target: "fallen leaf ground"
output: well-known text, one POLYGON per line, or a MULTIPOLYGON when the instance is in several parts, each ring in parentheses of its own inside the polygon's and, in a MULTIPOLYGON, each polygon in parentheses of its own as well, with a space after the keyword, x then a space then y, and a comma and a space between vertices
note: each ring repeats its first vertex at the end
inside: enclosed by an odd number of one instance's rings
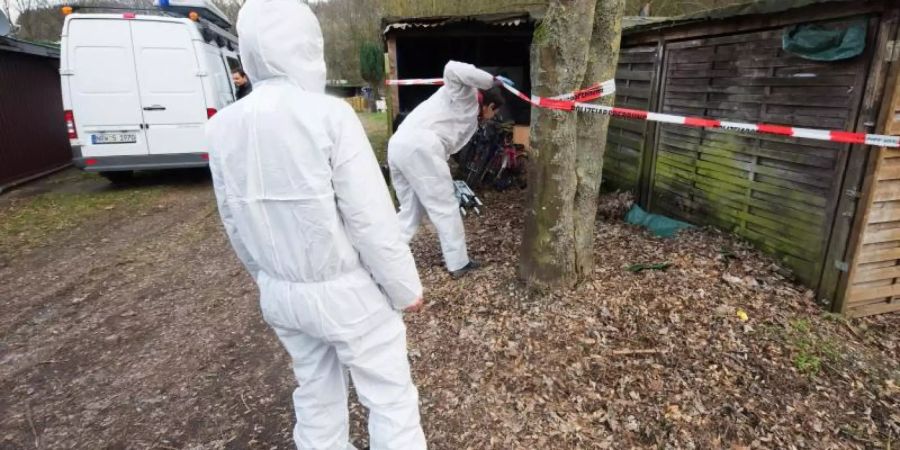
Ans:
MULTIPOLYGON (((516 280, 517 251, 522 223, 522 192, 485 194, 485 215, 466 220, 470 251, 486 268, 455 282, 442 270, 437 237, 425 226, 412 245, 428 295, 425 312, 408 316, 410 355, 421 398, 422 419, 432 449, 704 448, 896 448, 900 432, 900 314, 848 320, 824 312, 806 289, 790 281, 773 261, 730 236, 710 230, 692 230, 670 240, 657 239, 621 221, 625 197, 604 196, 596 237, 594 280, 575 291, 543 296, 526 292, 516 280), (670 263, 666 270, 626 271, 637 264, 670 263)), ((99 178, 68 172, 0 197, 0 413, 0 449, 290 448, 292 378, 288 358, 260 318, 255 287, 235 259, 221 229, 205 174, 147 175, 128 188, 114 190, 99 178), (21 224, 62 213, 69 217, 34 234, 21 224), (74 205, 102 200, 88 211, 74 205)), ((365 444, 362 409, 353 402, 354 440, 365 444)))

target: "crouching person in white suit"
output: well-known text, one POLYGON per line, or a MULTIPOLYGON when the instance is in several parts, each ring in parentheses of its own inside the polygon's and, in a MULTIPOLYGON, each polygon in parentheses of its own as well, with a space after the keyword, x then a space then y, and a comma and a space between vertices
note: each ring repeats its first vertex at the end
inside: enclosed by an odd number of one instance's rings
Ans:
POLYGON ((218 113, 207 126, 211 168, 220 214, 233 248, 259 285, 262 315, 290 354, 298 384, 293 396, 297 421, 293 435, 299 449, 350 449, 346 367, 364 405, 369 409, 370 448, 410 450, 427 448, 418 411, 418 394, 411 377, 407 355, 406 332, 400 311, 416 311, 422 306, 422 286, 407 243, 401 238, 400 227, 385 181, 360 122, 348 104, 324 95, 325 69, 322 34, 314 14, 298 0, 249 0, 240 11, 238 22, 241 58, 255 89, 249 96, 218 113))

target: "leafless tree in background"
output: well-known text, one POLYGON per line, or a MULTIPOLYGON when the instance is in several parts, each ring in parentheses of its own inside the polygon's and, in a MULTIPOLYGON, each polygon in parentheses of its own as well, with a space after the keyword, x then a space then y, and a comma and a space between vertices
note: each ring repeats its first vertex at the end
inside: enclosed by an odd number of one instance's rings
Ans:
POLYGON ((330 0, 326 2, 317 2, 310 5, 320 21, 325 41, 326 62, 328 67, 329 79, 344 79, 354 83, 362 83, 359 65, 359 54, 361 46, 366 42, 381 43, 380 22, 382 11, 382 5, 381 0, 330 0))
POLYGON ((10 21, 12 20, 11 9, 11 1, 9 0, 0 0, 0 12, 2 12, 10 21))
POLYGON ((240 9, 243 5, 245 0, 211 0, 213 4, 217 7, 227 16, 229 20, 232 24, 236 24, 237 20, 237 16, 240 9))
POLYGON ((8 2, 11 8, 17 11, 19 15, 16 20, 16 30, 15 34, 18 38, 32 41, 54 43, 59 41, 62 25, 64 18, 60 10, 61 6, 66 5, 101 8, 107 6, 118 8, 129 8, 143 9, 152 8, 152 0, 77 0, 73 1, 59 0, 0 0, 8 2))

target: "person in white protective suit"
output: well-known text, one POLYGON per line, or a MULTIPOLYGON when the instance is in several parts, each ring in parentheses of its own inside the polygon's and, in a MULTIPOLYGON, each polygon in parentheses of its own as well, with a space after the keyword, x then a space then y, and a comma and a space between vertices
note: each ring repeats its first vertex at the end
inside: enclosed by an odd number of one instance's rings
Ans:
POLYGON ((492 75, 469 64, 451 61, 444 68, 444 85, 428 99, 417 107, 407 116, 389 141, 388 158, 392 183, 400 203, 399 217, 404 241, 409 243, 426 214, 437 230, 447 270, 456 278, 480 266, 468 256, 462 219, 448 162, 449 157, 456 153, 471 139, 477 128, 479 113, 478 91, 490 89, 497 83, 492 75))
POLYGON ((251 94, 218 113, 207 125, 211 170, 220 214, 232 246, 259 286, 262 315, 290 354, 299 386, 293 394, 297 422, 292 435, 299 449, 350 449, 346 368, 363 404, 369 409, 369 434, 371 449, 426 449, 426 443, 419 416, 417 391, 412 381, 407 354, 406 333, 400 310, 415 311, 422 306, 422 286, 409 248, 402 235, 387 186, 361 124, 348 103, 325 95, 323 40, 318 21, 308 7, 297 0, 248 0, 240 11, 237 25, 242 62, 255 88, 251 94))

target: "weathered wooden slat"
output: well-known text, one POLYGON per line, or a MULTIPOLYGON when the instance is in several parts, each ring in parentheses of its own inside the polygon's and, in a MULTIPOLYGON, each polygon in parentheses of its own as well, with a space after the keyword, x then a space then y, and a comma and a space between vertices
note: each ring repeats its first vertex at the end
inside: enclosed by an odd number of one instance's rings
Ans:
POLYGON ((641 88, 627 87, 617 87, 616 92, 617 101, 619 97, 625 96, 644 99, 649 99, 651 93, 649 90, 642 87, 641 88))
POLYGON ((759 183, 754 185, 754 189, 759 185, 769 185, 781 187, 794 191, 808 193, 824 198, 829 197, 830 189, 822 189, 792 180, 779 177, 774 177, 757 171, 754 182, 759 183))
POLYGON ((707 191, 717 191, 730 194, 745 196, 747 195, 747 187, 735 185, 725 181, 719 180, 704 174, 702 169, 699 173, 694 175, 694 182, 698 186, 704 187, 707 191))
POLYGON ((900 159, 893 158, 883 160, 877 174, 877 179, 882 181, 887 180, 896 180, 900 179, 900 159))
POLYGON ((889 285, 889 286, 869 288, 862 288, 853 286, 849 289, 847 301, 851 303, 860 302, 873 299, 884 298, 888 298, 900 295, 900 284, 889 285))
POLYGON ((765 95, 766 86, 757 86, 753 87, 743 86, 712 86, 707 83, 690 82, 687 80, 673 80, 667 85, 666 92, 667 97, 671 93, 704 94, 733 94, 756 95, 765 95))
POLYGON ((612 133, 615 134, 636 139, 645 139, 645 128, 637 127, 621 126, 623 127, 616 127, 612 129, 612 133))
POLYGON ((900 180, 890 180, 886 181, 879 181, 875 183, 873 199, 874 202, 882 202, 900 200, 900 180))
POLYGON ((634 71, 653 71, 655 65, 654 61, 650 63, 633 63, 626 66, 621 67, 621 68, 634 71))
POLYGON ((736 159, 720 157, 706 152, 701 152, 697 163, 697 167, 707 168, 711 170, 719 171, 749 178, 749 174, 754 170, 754 163, 736 159))
POLYGON ((642 135, 646 130, 647 126, 647 122, 641 121, 613 118, 610 122, 610 128, 621 129, 627 130, 638 133, 642 135))
POLYGON ((630 189, 634 187, 637 180, 637 176, 635 172, 617 171, 614 177, 612 174, 608 175, 603 175, 602 179, 612 181, 607 184, 614 184, 617 188, 622 189, 630 189))
POLYGON ((739 78, 752 79, 763 78, 768 74, 768 70, 764 69, 749 69, 745 70, 731 69, 702 69, 680 70, 677 68, 671 68, 667 73, 668 79, 706 79, 739 78))
POLYGON ((855 70, 859 67, 855 65, 837 64, 820 64, 816 65, 810 64, 801 64, 797 66, 784 66, 775 68, 775 76, 782 77, 790 77, 802 79, 813 77, 844 75, 855 75, 855 70))
POLYGON ((698 173, 735 185, 747 188, 752 188, 753 191, 757 191, 777 196, 781 198, 822 208, 826 206, 827 202, 826 198, 821 193, 798 190, 791 186, 785 187, 764 182, 751 182, 746 179, 732 176, 718 172, 713 172, 700 169, 698 173))
POLYGON ((792 57, 784 55, 780 56, 774 56, 776 52, 769 52, 768 55, 757 57, 746 57, 734 59, 727 59, 728 55, 723 54, 715 60, 716 64, 726 64, 742 68, 763 68, 796 67, 822 67, 821 63, 803 59, 798 57, 792 57))
POLYGON ((765 47, 780 48, 781 44, 780 32, 776 31, 762 31, 764 32, 743 33, 713 38, 691 40, 668 44, 672 50, 689 51, 700 48, 711 48, 714 50, 718 47, 725 49, 739 45, 741 48, 735 48, 735 50, 757 49, 761 47, 765 47))
POLYGON ((804 199, 800 200, 789 198, 782 194, 774 194, 761 189, 753 189, 751 193, 751 201, 758 200, 762 204, 772 205, 773 208, 785 208, 798 211, 824 219, 825 213, 825 203, 815 204, 810 204, 804 199))
POLYGON ((753 154, 736 152, 721 148, 717 142, 709 140, 702 145, 697 145, 699 152, 705 154, 747 163, 752 163, 755 158, 753 154))
POLYGON ((616 106, 628 108, 633 109, 639 109, 646 108, 647 103, 646 99, 634 99, 630 97, 627 97, 617 101, 616 106))
MULTIPOLYGON (((847 128, 845 119, 828 117, 822 117, 814 115, 786 114, 764 113, 755 120, 767 123, 788 125, 787 126, 816 128, 835 129, 839 130, 847 128)), ((725 113, 710 109, 709 114, 712 116, 718 116, 725 113)))
POLYGON ((869 211, 868 219, 868 223, 872 224, 888 222, 900 221, 900 201, 892 201, 888 202, 877 202, 872 204, 869 211))
POLYGON ((680 98, 676 96, 667 96, 665 103, 666 106, 675 107, 697 108, 702 109, 706 109, 709 103, 705 99, 699 98, 696 96, 690 96, 690 99, 680 98))
POLYGON ((853 281, 855 283, 859 283, 883 280, 892 280, 896 278, 900 278, 900 266, 892 266, 894 267, 880 268, 876 269, 860 270, 855 273, 853 281))
POLYGON ((806 231, 825 228, 821 216, 804 213, 788 208, 777 208, 777 205, 750 200, 750 204, 749 213, 761 217, 800 228, 806 231))
POLYGON ((652 73, 645 71, 641 71, 621 70, 621 69, 616 71, 615 79, 641 80, 648 81, 652 79, 652 73))
POLYGON ((695 160, 687 156, 673 152, 670 147, 668 147, 670 151, 664 151, 667 150, 662 148, 657 157, 658 161, 683 168, 684 170, 691 171, 694 169, 694 164, 695 160))
POLYGON ((737 104, 748 106, 743 104, 761 104, 787 106, 820 107, 834 107, 845 108, 849 100, 849 96, 835 96, 835 95, 816 97, 800 94, 782 94, 778 95, 748 94, 709 93, 709 105, 715 105, 719 102, 727 104, 737 104))
POLYGON ((819 168, 829 169, 833 170, 840 151, 834 149, 801 145, 793 145, 766 137, 759 140, 760 148, 756 150, 758 155, 773 159, 792 162, 819 168))
POLYGON ((886 301, 876 303, 861 305, 850 303, 847 307, 845 314, 850 317, 861 317, 892 312, 900 310, 900 301, 894 301, 890 302, 886 301))
POLYGON ((768 104, 766 109, 765 114, 772 116, 780 115, 791 116, 810 116, 836 118, 847 120, 850 111, 845 107, 815 107, 789 106, 774 104, 768 104))
POLYGON ((660 189, 664 190, 668 190, 674 194, 672 195, 677 195, 686 199, 690 199, 690 193, 693 188, 689 179, 681 178, 677 176, 661 176, 654 180, 654 190, 660 189))
POLYGON ((609 134, 607 138, 608 142, 619 144, 625 147, 636 149, 640 148, 642 144, 642 139, 636 139, 621 135, 609 134))
POLYGON ((704 196, 709 199, 721 199, 727 202, 732 202, 735 208, 743 210, 744 206, 744 202, 746 198, 746 191, 740 188, 726 189, 721 188, 717 183, 700 177, 693 180, 693 185, 692 194, 704 196))
MULTIPOLYGON (((820 178, 829 178, 833 175, 834 171, 833 167, 829 166, 822 167, 815 165, 802 162, 794 161, 785 157, 783 153, 771 152, 760 149, 751 149, 754 155, 759 155, 758 164, 762 166, 774 168, 797 173, 805 173, 820 178), (769 157, 770 154, 776 157, 769 157)), ((809 158, 810 161, 826 164, 834 161, 823 161, 813 158, 809 158)))
POLYGON ((822 173, 819 171, 814 171, 810 170, 805 172, 797 171, 791 171, 759 164, 754 167, 753 171, 758 174, 766 175, 787 180, 793 183, 800 183, 818 188, 826 190, 833 185, 833 181, 829 177, 830 173, 822 173))
POLYGON ((703 177, 710 181, 714 180, 724 187, 729 186, 736 188, 746 189, 750 187, 751 182, 746 177, 734 176, 734 175, 717 170, 713 170, 703 167, 698 167, 696 171, 698 175, 703 177))
POLYGON ((683 183, 687 183, 683 187, 685 190, 685 194, 689 193, 692 188, 691 181, 693 181, 695 174, 675 165, 669 164, 665 161, 660 161, 657 165, 656 170, 658 174, 656 178, 659 180, 676 180, 683 183))
POLYGON ((673 138, 673 137, 666 135, 666 137, 663 141, 664 148, 661 148, 661 151, 668 151, 691 156, 692 158, 696 159, 700 152, 700 146, 695 142, 690 142, 685 140, 673 138))
POLYGON ((626 48, 622 50, 619 55, 619 65, 634 63, 648 63, 652 64, 655 60, 656 56, 655 52, 625 52, 626 48))
POLYGON ((706 61, 700 62, 680 63, 676 61, 669 65, 668 72, 671 73, 677 71, 709 70, 713 68, 713 62, 706 61))
POLYGON ((607 149, 607 154, 612 156, 614 158, 621 159, 625 161, 632 162, 637 160, 640 158, 641 152, 640 148, 635 148, 616 144, 612 149, 607 149))
POLYGON ((868 227, 863 238, 863 244, 867 244, 887 242, 900 240, 900 224, 894 223, 884 223, 879 225, 884 225, 887 227, 880 229, 872 229, 872 227, 868 227))
POLYGON ((713 85, 735 85, 758 86, 790 86, 795 85, 826 86, 845 87, 852 86, 856 84, 855 76, 850 75, 824 76, 809 78, 781 77, 726 77, 716 78, 712 81, 713 85))
POLYGON ((875 245, 863 245, 859 253, 857 261, 858 263, 862 264, 886 261, 900 260, 900 243, 896 243, 897 247, 885 248, 875 245))

